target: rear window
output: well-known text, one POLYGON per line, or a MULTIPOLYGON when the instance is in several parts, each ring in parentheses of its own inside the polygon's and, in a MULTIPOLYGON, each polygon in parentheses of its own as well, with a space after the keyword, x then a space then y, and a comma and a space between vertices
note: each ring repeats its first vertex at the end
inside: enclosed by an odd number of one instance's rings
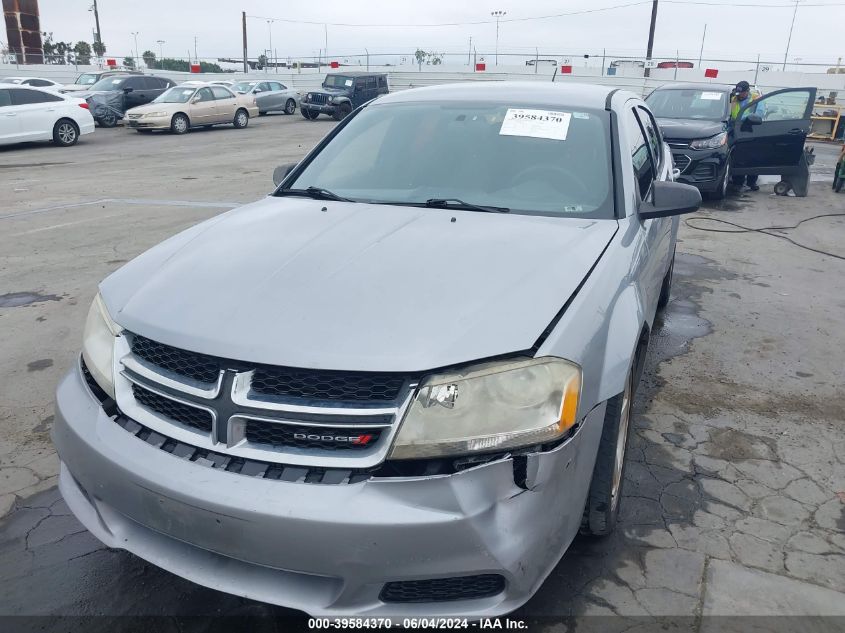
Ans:
POLYGON ((728 97, 727 92, 720 90, 694 89, 672 89, 657 89, 645 99, 654 114, 657 118, 677 119, 692 119, 721 120, 726 117, 728 97))

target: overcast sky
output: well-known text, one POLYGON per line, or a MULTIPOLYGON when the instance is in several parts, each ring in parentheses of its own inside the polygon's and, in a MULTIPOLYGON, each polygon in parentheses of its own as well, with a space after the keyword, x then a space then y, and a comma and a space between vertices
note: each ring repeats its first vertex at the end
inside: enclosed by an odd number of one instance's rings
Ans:
MULTIPOLYGON (((199 0, 98 0, 102 35, 110 55, 126 55, 134 49, 133 31, 138 31, 138 49, 159 52, 159 39, 165 55, 184 56, 193 51, 195 35, 199 57, 235 56, 241 53, 241 10, 252 16, 328 23, 328 50, 331 57, 350 56, 365 52, 411 54, 417 48, 467 54, 470 36, 479 53, 492 57, 496 38, 496 23, 432 27, 408 26, 368 27, 334 26, 330 23, 413 25, 454 22, 491 21, 490 10, 507 10, 499 29, 499 52, 532 53, 539 46, 540 55, 598 53, 607 48, 610 55, 643 55, 647 40, 651 2, 605 11, 540 20, 505 21, 509 20, 634 3, 638 0, 500 0, 479 1, 431 0, 425 2, 324 0, 305 2, 262 0, 219 1, 199 0)), ((793 12, 790 0, 697 0, 718 5, 692 4, 687 0, 660 0, 654 56, 673 56, 678 48, 682 58, 697 59, 705 22, 707 29, 704 57, 756 60, 757 53, 782 63, 793 12), (768 5, 744 8, 741 4, 768 5)), ((845 57, 845 0, 801 0, 788 59, 834 63, 839 55, 845 57)), ((40 0, 42 30, 53 32, 55 39, 92 41, 93 15, 88 9, 93 0, 40 0)), ((323 26, 276 21, 272 25, 272 42, 280 57, 312 56, 326 45, 323 26)), ((253 58, 269 46, 268 24, 264 19, 248 18, 249 54, 253 58)))

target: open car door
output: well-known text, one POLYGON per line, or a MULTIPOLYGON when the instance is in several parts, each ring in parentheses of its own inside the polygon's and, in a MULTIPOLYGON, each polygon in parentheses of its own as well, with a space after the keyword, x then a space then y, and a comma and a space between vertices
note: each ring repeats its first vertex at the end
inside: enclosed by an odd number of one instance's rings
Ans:
POLYGON ((816 88, 808 87, 778 90, 762 97, 746 105, 732 124, 734 144, 731 156, 733 173, 737 175, 754 174, 758 175, 769 174, 780 175, 782 180, 790 184, 796 195, 806 196, 809 177, 809 168, 804 150, 804 144, 810 128, 810 119, 816 96, 816 88))

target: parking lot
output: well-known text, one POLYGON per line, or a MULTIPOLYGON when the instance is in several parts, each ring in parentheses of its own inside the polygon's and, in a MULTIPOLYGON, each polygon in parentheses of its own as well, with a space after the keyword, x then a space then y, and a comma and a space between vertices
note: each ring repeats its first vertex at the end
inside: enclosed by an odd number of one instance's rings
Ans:
MULTIPOLYGON (((716 233, 691 228, 682 221, 673 299, 657 326, 635 408, 635 421, 619 530, 601 541, 577 540, 538 593, 517 615, 554 628, 561 623, 543 616, 614 616, 614 629, 650 626, 643 616, 682 616, 675 624, 703 630, 730 629, 732 621, 704 616, 845 615, 845 396, 842 391, 845 295, 845 262, 760 233, 716 233)), ((0 211, 0 496, 0 606, 0 615, 164 615, 156 630, 206 631, 211 616, 279 616, 284 610, 203 588, 158 569, 125 552, 105 549, 70 516, 55 487, 58 463, 49 438, 54 388, 79 354, 83 322, 99 280, 146 249, 178 231, 271 191, 273 167, 300 159, 335 123, 329 119, 306 121, 298 114, 255 118, 246 129, 216 128, 178 136, 167 134, 142 135, 120 128, 98 130, 69 149, 40 144, 0 148, 3 193, 0 211)), ((751 227, 794 225, 807 217, 844 211, 845 195, 830 191, 835 148, 818 144, 814 181, 808 198, 774 197, 770 181, 759 192, 735 195, 721 203, 708 203, 689 223, 707 229, 730 229, 701 219, 720 218, 751 227)), ((845 217, 817 219, 781 233, 808 247, 845 256, 845 217)), ((92 630, 92 622, 65 620, 63 629, 92 630)), ((842 620, 816 621, 817 630, 833 630, 842 620)), ((261 620, 267 631, 285 626, 261 620)))

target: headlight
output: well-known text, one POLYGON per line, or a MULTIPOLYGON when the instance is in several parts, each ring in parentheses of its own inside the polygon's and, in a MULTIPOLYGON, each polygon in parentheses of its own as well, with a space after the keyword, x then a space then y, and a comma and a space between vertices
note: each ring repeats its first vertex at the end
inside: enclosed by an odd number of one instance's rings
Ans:
POLYGON ((390 457, 394 459, 409 459, 486 452, 548 442, 559 438, 575 424, 581 385, 581 369, 572 362, 549 357, 475 366, 464 371, 431 376, 420 386, 397 435, 390 457))
POLYGON ((702 149, 716 149, 727 144, 727 132, 723 132, 709 138, 693 140, 690 144, 691 149, 701 150, 702 149))
POLYGON ((302 97, 302 101, 308 102, 310 100, 310 96, 311 95, 307 94, 302 97))
POLYGON ((159 117, 163 117, 167 115, 167 113, 165 112, 151 112, 143 114, 143 117, 148 118, 159 117))
POLYGON ((115 339, 120 333, 120 327, 112 321, 99 293, 95 298, 90 308, 84 330, 82 355, 85 363, 92 376, 99 386, 113 398, 115 397, 113 371, 113 359, 115 339))

